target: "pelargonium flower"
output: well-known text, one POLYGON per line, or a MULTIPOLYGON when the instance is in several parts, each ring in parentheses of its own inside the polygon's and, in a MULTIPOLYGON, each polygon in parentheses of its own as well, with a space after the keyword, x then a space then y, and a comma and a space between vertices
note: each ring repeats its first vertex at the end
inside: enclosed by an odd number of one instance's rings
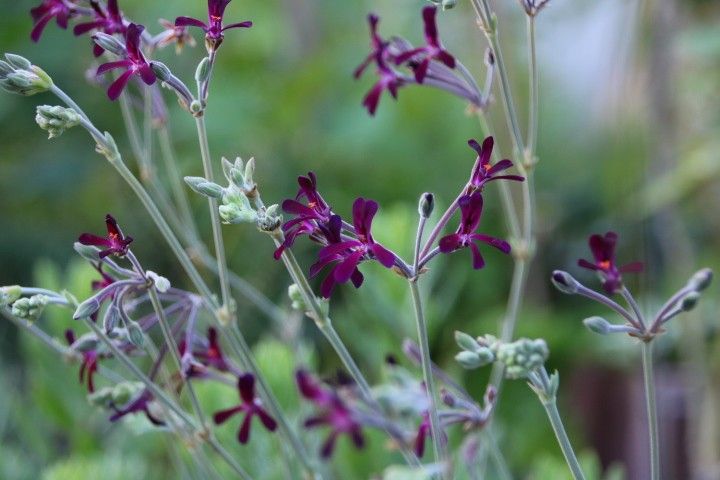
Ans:
POLYGON ((144 413, 150 422, 157 426, 165 425, 165 423, 153 414, 150 409, 150 404, 154 398, 149 390, 145 389, 140 395, 122 408, 118 408, 113 405, 112 407, 115 412, 109 419, 111 422, 115 422, 128 414, 132 414, 140 412, 144 413))
MULTIPOLYGON (((95 391, 94 380, 94 375, 97 371, 98 367, 99 354, 94 348, 89 350, 80 352, 83 356, 83 360, 79 370, 79 379, 80 383, 83 383, 87 373, 87 385, 88 391, 92 393, 95 391)), ((65 338, 69 346, 73 346, 75 344, 76 338, 73 330, 69 329, 65 331, 65 338)))
POLYGON ((266 411, 262 406, 262 402, 255 394, 255 378, 251 373, 239 376, 237 386, 242 403, 232 408, 215 413, 213 417, 215 423, 219 425, 226 421, 237 413, 244 412, 245 416, 238 432, 238 440, 242 445, 249 441, 251 421, 254 416, 258 416, 260 420, 267 429, 272 432, 277 428, 277 423, 266 411))
POLYGON ((98 253, 101 259, 109 255, 113 254, 121 257, 127 254, 129 245, 134 239, 129 236, 124 236, 118 225, 116 220, 108 213, 105 220, 107 229, 107 237, 102 237, 89 233, 85 233, 81 234, 78 240, 81 244, 91 246, 106 247, 98 253))
POLYGON ((30 12, 34 25, 31 34, 32 41, 37 42, 40 38, 44 29, 54 17, 58 26, 64 29, 67 28, 69 19, 77 13, 75 5, 65 0, 43 0, 40 5, 31 9, 30 12))
POLYGON ((362 276, 358 277, 357 267, 361 261, 368 259, 374 259, 387 268, 391 268, 395 262, 397 256, 380 244, 375 242, 371 233, 372 221, 378 209, 378 205, 376 201, 357 198, 353 205, 353 224, 358 238, 343 240, 337 243, 332 243, 321 249, 318 255, 319 259, 311 268, 311 276, 317 275, 321 269, 332 263, 336 263, 321 285, 321 295, 326 298, 330 296, 336 283, 344 283, 352 279, 356 289, 362 282, 362 276))
POLYGON ((163 27, 164 31, 163 35, 158 42, 158 47, 162 48, 175 42, 176 47, 175 49, 178 54, 181 52, 185 45, 192 47, 196 45, 195 39, 190 35, 187 27, 174 25, 174 23, 164 19, 160 19, 158 23, 163 27))
POLYGON ((329 389, 324 388, 307 372, 300 370, 296 373, 296 382, 303 397, 309 400, 323 410, 319 415, 308 418, 304 424, 308 429, 324 425, 329 426, 331 430, 326 440, 321 447, 320 454, 322 458, 327 458, 332 455, 338 437, 342 434, 348 435, 357 448, 363 448, 365 443, 361 425, 354 417, 352 410, 348 407, 336 393, 329 389))
POLYGON ((474 139, 468 140, 468 145, 477 152, 477 157, 466 191, 469 194, 482 189, 485 184, 491 181, 505 179, 505 180, 524 181, 524 177, 517 175, 496 175, 499 173, 512 167, 513 163, 507 159, 501 160, 494 165, 489 162, 494 144, 493 136, 488 136, 481 145, 474 139))
POLYGON ((475 242, 481 242, 486 243, 498 249, 507 255, 511 249, 509 243, 503 240, 483 234, 475 233, 479 225, 481 217, 483 205, 483 199, 481 193, 478 191, 470 195, 464 195, 457 201, 461 210, 461 223, 456 232, 440 239, 438 243, 440 252, 445 253, 450 253, 462 248, 469 247, 472 253, 474 269, 481 269, 486 264, 480 252, 479 248, 475 242))
POLYGON ((180 353, 183 358, 187 353, 195 362, 190 362, 185 373, 189 377, 203 377, 206 373, 206 367, 211 367, 221 372, 228 372, 230 367, 225 358, 220 345, 216 328, 210 327, 207 334, 207 344, 200 349, 193 349, 190 353, 187 349, 187 345, 184 339, 178 346, 180 353))
POLYGON ((282 208, 286 212, 297 216, 286 222, 282 227, 285 237, 283 244, 275 251, 274 256, 276 260, 280 258, 284 249, 291 247, 298 236, 305 235, 311 235, 318 230, 318 224, 326 224, 332 215, 331 209, 317 190, 317 180, 314 172, 309 172, 307 177, 298 176, 299 191, 294 199, 286 199, 282 204, 282 208), (300 203, 300 199, 305 199, 307 204, 300 203))
POLYGON ((426 45, 403 53, 399 55, 395 58, 395 62, 398 66, 412 59, 414 66, 413 70, 418 83, 423 83, 429 67, 432 60, 439 61, 449 68, 454 70, 456 63, 455 58, 443 48, 439 39, 436 18, 437 8, 434 6, 426 6, 422 12, 426 45))
MULTIPOLYGON (((94 17, 93 21, 80 23, 75 26, 73 30, 74 34, 78 36, 95 29, 103 32, 109 35, 120 34, 124 35, 127 29, 121 13, 118 7, 117 0, 107 0, 107 11, 104 12, 97 0, 91 0, 90 4, 94 12, 94 17)), ((94 49, 94 56, 99 56, 105 51, 100 45, 95 44, 94 49)))
POLYGON ((107 92, 108 96, 111 100, 116 100, 120 95, 132 76, 136 75, 140 77, 145 84, 150 85, 154 84, 157 78, 153 70, 140 49, 140 37, 144 29, 144 26, 131 23, 127 28, 125 33, 126 49, 126 58, 122 60, 101 64, 97 71, 97 76, 114 69, 123 68, 126 70, 110 86, 107 92))
POLYGON ((578 259, 578 266, 598 272, 601 278, 603 289, 610 294, 614 294, 622 288, 622 273, 641 272, 643 269, 643 262, 633 262, 620 267, 616 266, 615 251, 617 240, 617 233, 610 231, 603 236, 598 234, 593 234, 589 239, 589 245, 594 258, 594 263, 584 259, 578 259))
POLYGON ((217 50, 224 38, 223 31, 234 28, 249 28, 253 25, 252 21, 246 21, 223 26, 223 18, 225 9, 231 0, 208 0, 208 24, 196 18, 183 16, 177 17, 175 21, 175 26, 193 26, 198 27, 204 30, 206 34, 206 44, 209 51, 217 50))
POLYGON ((354 72, 354 78, 359 78, 370 64, 374 62, 379 79, 367 94, 363 100, 363 104, 371 115, 374 115, 380 100, 383 91, 387 89, 394 98, 397 98, 397 91, 404 83, 402 77, 389 66, 388 61, 394 60, 388 49, 389 43, 381 38, 378 33, 379 16, 370 13, 368 20, 370 26, 371 40, 371 51, 366 58, 354 72))

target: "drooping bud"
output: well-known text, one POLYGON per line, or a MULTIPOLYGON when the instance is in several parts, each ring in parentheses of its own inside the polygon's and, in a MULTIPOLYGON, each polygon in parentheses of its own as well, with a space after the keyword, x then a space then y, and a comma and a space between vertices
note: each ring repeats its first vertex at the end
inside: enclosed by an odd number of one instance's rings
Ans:
POLYGON ((81 123, 81 116, 73 109, 60 106, 54 106, 42 105, 37 107, 37 111, 35 119, 40 128, 47 131, 50 139, 60 136, 64 131, 81 123))
POLYGON ((534 340, 523 338, 511 343, 501 344, 498 348, 498 360, 502 362, 506 367, 505 374, 507 378, 515 379, 527 377, 530 372, 544 365, 549 355, 549 351, 546 342, 541 339, 534 340))
POLYGON ((36 321, 39 317, 47 304, 48 299, 47 296, 39 294, 34 296, 17 299, 12 305, 11 313, 16 317, 27 320, 30 322, 36 321))
POLYGON ((120 319, 120 312, 117 306, 113 302, 108 308, 103 318, 103 327, 106 334, 110 334, 114 331, 118 324, 120 319))
POLYGON ((91 37, 96 44, 102 48, 116 55, 121 57, 126 54, 126 46, 115 37, 111 35, 101 32, 97 32, 91 37))
POLYGON ((171 285, 170 281, 165 277, 159 275, 151 270, 146 270, 146 277, 152 280, 158 292, 163 293, 167 292, 171 285))
POLYGON ((82 302, 77 308, 73 316, 73 320, 78 320, 89 317, 100 309, 101 305, 97 298, 93 296, 82 302))
POLYGON ((143 347, 144 341, 144 333, 142 329, 138 323, 133 321, 127 325, 127 333, 129 341, 134 345, 139 348, 143 347))
POLYGON ((593 316, 583 320, 583 324, 591 331, 598 334, 605 335, 609 333, 611 329, 611 325, 608 321, 601 317, 593 316))
POLYGON ((31 64, 26 58, 13 54, 5 54, 7 62, 3 62, 0 68, 0 87, 9 92, 27 96, 47 91, 53 86, 52 79, 40 68, 31 64))
POLYGON ((427 192, 421 195, 419 202, 418 208, 418 212, 421 217, 426 219, 430 217, 434 208, 434 194, 427 192))
POLYGON ((694 309, 697 305, 701 296, 699 292, 694 291, 682 298, 679 305, 682 310, 687 312, 694 309))
POLYGON ((195 80, 199 83, 203 83, 208 80, 211 71, 210 66, 210 61, 208 57, 204 57, 197 66, 195 76, 195 80))
POLYGON ((712 282, 713 276, 712 270, 708 268, 705 268, 700 270, 693 275, 688 282, 688 286, 693 289, 697 291, 702 291, 709 287, 712 282))
POLYGON ((563 293, 570 294, 574 294, 578 291, 580 284, 575 278, 567 272, 559 270, 557 270, 552 273, 551 280, 553 284, 557 289, 563 293))
POLYGON ((22 288, 18 285, 14 285, 10 286, 0 287, 0 307, 8 306, 12 304, 20 298, 22 294, 22 288))
POLYGON ((218 185, 209 181, 202 177, 193 177, 189 176, 184 178, 185 181, 192 190, 207 197, 212 198, 220 199, 224 196, 225 189, 218 185))
POLYGON ((96 262, 100 260, 99 255, 99 250, 97 247, 86 245, 84 245, 79 242, 75 242, 73 245, 74 250, 82 257, 87 260, 92 262, 96 262))

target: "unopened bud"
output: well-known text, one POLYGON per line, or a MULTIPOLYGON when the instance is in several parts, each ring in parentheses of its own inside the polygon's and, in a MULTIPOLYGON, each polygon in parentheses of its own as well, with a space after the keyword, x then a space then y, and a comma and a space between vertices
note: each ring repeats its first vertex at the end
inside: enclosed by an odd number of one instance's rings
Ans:
POLYGON ((11 311, 12 315, 32 322, 38 319, 47 304, 48 298, 44 295, 33 295, 32 297, 20 298, 13 303, 11 311))
POLYGON ((146 277, 152 280, 158 292, 163 293, 167 292, 171 285, 170 281, 166 278, 150 270, 146 270, 146 277))
POLYGON ((563 293, 570 294, 576 294, 579 288, 580 283, 571 276, 568 272, 557 270, 552 273, 551 280, 553 284, 557 289, 563 293))
POLYGON ((695 273, 688 282, 688 286, 697 291, 702 291, 709 287, 712 282, 713 276, 712 270, 708 268, 705 268, 695 273))
POLYGON ((95 43, 102 48, 116 55, 121 57, 125 55, 127 51, 125 45, 113 36, 102 32, 97 32, 91 37, 95 43))
POLYGON ((89 404, 93 406, 105 408, 109 408, 113 403, 113 387, 104 387, 86 395, 89 404))
POLYGON ((455 355, 455 359, 463 368, 468 369, 475 369, 480 367, 483 365, 481 360, 478 354, 474 352, 466 351, 462 351, 455 355))
POLYGON ((136 322, 130 322, 127 326, 127 332, 129 341, 134 345, 139 348, 143 346, 144 342, 144 334, 140 325, 136 322))
POLYGON ((253 210, 240 208, 235 204, 230 204, 228 205, 223 205, 219 206, 219 212, 220 216, 225 223, 229 224, 252 223, 257 223, 257 213, 253 210))
POLYGON ((111 397, 114 404, 121 406, 126 404, 145 388, 142 383, 134 382, 121 382, 114 386, 112 389, 111 397))
POLYGON ((292 283, 288 288, 288 296, 292 302, 291 305, 292 308, 303 313, 308 311, 308 307, 305 302, 302 294, 300 289, 297 284, 292 283))
POLYGON ((485 56, 484 59, 486 66, 491 67, 495 65, 495 56, 491 48, 487 48, 485 52, 485 56))
POLYGON ((680 302, 680 308, 684 311, 689 311, 694 309, 697 305, 701 296, 699 292, 695 291, 685 296, 680 302))
POLYGON ((451 9, 455 7, 457 3, 457 0, 442 0, 441 5, 443 10, 447 10, 451 9))
POLYGON ((611 325, 608 321, 601 317, 593 316, 583 320, 583 324, 591 331, 598 334, 605 335, 609 333, 611 329, 611 325))
POLYGON ((120 312, 118 308, 115 304, 111 304, 108 308, 103 318, 103 328, 107 335, 114 331, 118 324, 120 317, 120 312))
POLYGON ((475 352, 482 348, 475 338, 463 332, 459 331, 455 331, 455 340, 458 346, 462 349, 466 351, 475 352))
POLYGON ((455 406, 456 403, 456 399, 454 395, 447 390, 443 389, 441 392, 441 399, 443 403, 447 406, 451 407, 455 406))
POLYGON ((189 176, 184 178, 185 181, 192 190, 207 197, 211 198, 222 199, 225 190, 220 186, 207 180, 202 177, 191 177, 189 176))
POLYGON ((37 111, 35 119, 40 128, 47 131, 50 139, 60 136, 64 131, 81 123, 81 116, 73 109, 60 106, 54 106, 42 105, 37 107, 37 111))
POLYGON ((255 160, 252 156, 247 162, 245 166, 244 174, 245 186, 248 187, 254 187, 255 160))
POLYGON ((157 61, 151 61, 150 65, 154 73, 156 74, 157 78, 164 82, 170 81, 174 77, 170 69, 164 63, 157 61))
POLYGON ((80 304, 73 315, 73 319, 77 320, 89 317, 100 309, 100 303, 97 298, 93 296, 89 298, 80 304))
POLYGON ((21 56, 16 54, 6 53, 5 56, 7 63, 16 69, 26 70, 31 68, 32 66, 31 62, 27 59, 21 56))
POLYGON ((100 260, 99 255, 99 250, 97 247, 86 245, 84 245, 79 242, 75 242, 73 245, 74 250, 82 257, 87 260, 92 262, 96 262, 100 260))
POLYGON ((418 210, 419 215, 423 218, 429 218, 434 208, 434 194, 426 192, 422 194, 419 201, 418 210))
POLYGON ((546 360, 549 355, 549 351, 546 342, 541 339, 532 340, 530 339, 520 339, 514 342, 506 344, 501 344, 498 349, 498 360, 505 364, 506 368, 506 376, 513 379, 524 378, 532 371, 544 365, 546 360))
POLYGON ((258 228, 263 231, 268 232, 272 232, 278 229, 282 223, 283 218, 280 212, 280 208, 278 204, 273 204, 265 210, 264 214, 258 215, 258 228))
POLYGON ((18 285, 14 285, 10 286, 0 287, 0 307, 8 306, 12 304, 20 298, 22 294, 22 288, 18 285))
POLYGON ((208 57, 204 57, 200 62, 197 67, 195 75, 195 79, 198 83, 202 83, 208 80, 210 73, 210 61, 208 57))

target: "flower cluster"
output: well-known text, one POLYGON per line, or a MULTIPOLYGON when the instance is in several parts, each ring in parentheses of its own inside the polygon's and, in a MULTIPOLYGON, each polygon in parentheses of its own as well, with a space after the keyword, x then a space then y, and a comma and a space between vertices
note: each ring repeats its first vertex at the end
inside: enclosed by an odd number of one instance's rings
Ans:
POLYGON ((378 32, 379 17, 373 13, 368 16, 371 40, 371 51, 354 73, 354 78, 359 78, 370 65, 374 64, 379 79, 363 99, 363 104, 371 115, 374 115, 383 92, 388 91, 393 98, 397 98, 399 88, 413 83, 430 85, 443 89, 466 99, 478 106, 483 105, 482 95, 475 84, 454 74, 458 61, 441 45, 436 20, 437 7, 428 5, 422 12, 424 27, 425 45, 416 48, 404 39, 396 38, 390 41, 383 39, 378 32), (413 73, 411 77, 398 70, 398 67, 406 67, 413 73))

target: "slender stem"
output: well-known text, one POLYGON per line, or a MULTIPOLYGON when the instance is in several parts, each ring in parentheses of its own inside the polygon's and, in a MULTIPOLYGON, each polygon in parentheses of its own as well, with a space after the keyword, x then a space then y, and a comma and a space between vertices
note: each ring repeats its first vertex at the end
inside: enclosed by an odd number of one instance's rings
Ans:
POLYGON ((437 392, 432 372, 432 363, 430 355, 427 325, 425 319, 417 281, 409 281, 416 321, 419 344, 421 352, 423 376, 427 391, 429 400, 429 414, 435 459, 442 464, 443 478, 447 463, 447 455, 437 409, 437 392))
POLYGON ((652 354, 652 341, 642 342, 642 361, 648 423, 651 472, 651 480, 660 480, 659 436, 654 376, 652 354))
POLYGON ((463 195, 462 191, 443 214, 431 231, 419 256, 422 258, 426 256, 432 247, 432 245, 449 221, 458 208, 458 201, 463 195))
POLYGON ((538 102, 539 94, 538 90, 539 78, 537 66, 536 55, 535 17, 527 14, 528 63, 529 77, 530 81, 529 100, 529 109, 527 141, 526 149, 531 154, 535 153, 537 137, 539 107, 538 102))
POLYGON ((185 187, 182 181, 182 176, 178 168, 170 137, 170 132, 166 125, 163 125, 158 131, 159 144, 161 156, 164 162, 166 171, 171 187, 175 201, 181 217, 184 220, 186 228, 190 228, 194 237, 199 237, 198 232, 194 217, 193 217, 185 187))
MULTIPOLYGON (((222 299, 222 303, 225 314, 234 317, 234 308, 230 290, 228 270, 226 259, 218 208, 216 199, 208 197, 208 202, 213 233, 214 244, 218 270, 222 299)), ((203 114, 195 118, 202 159, 204 174, 208 181, 214 182, 214 174, 210 155, 206 128, 203 114)))
POLYGON ((417 231, 414 251, 413 270, 413 276, 417 276, 419 273, 420 255, 420 251, 423 233, 424 229, 427 219, 425 216, 421 215, 419 219, 417 231))
POLYGON ((575 480, 584 480, 585 478, 575 453, 566 432, 557 408, 556 402, 554 399, 550 401, 542 402, 564 456, 575 480))
POLYGON ((623 287, 621 293, 623 297, 626 301, 633 311, 639 323, 642 327, 645 327, 645 321, 638 304, 633 296, 629 290, 624 286, 623 287))
POLYGON ((0 311, 3 315, 14 323, 19 327, 27 331, 38 339, 52 350, 66 358, 72 358, 78 360, 82 359, 82 356, 70 348, 63 345, 56 339, 48 334, 33 323, 18 318, 11 314, 4 306, 0 311))

